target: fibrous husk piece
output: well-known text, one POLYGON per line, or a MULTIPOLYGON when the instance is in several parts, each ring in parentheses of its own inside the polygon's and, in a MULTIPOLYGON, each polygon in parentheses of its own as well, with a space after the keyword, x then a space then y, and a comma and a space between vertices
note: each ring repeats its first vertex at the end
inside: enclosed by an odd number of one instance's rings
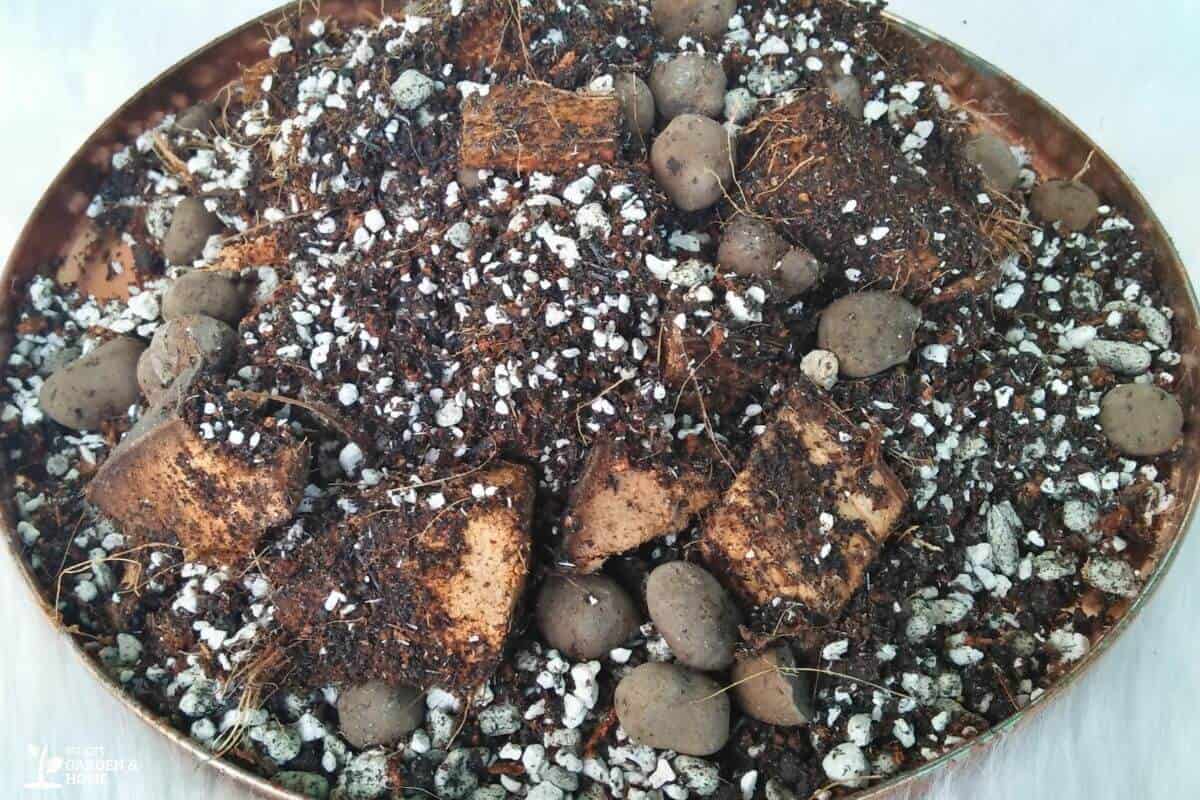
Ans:
POLYGON ((559 173, 575 170, 581 164, 611 163, 617 155, 620 124, 619 104, 614 93, 591 94, 563 91, 541 83, 524 83, 493 86, 487 95, 473 95, 463 102, 460 166, 469 169, 511 170, 520 173, 535 171, 559 173))
POLYGON ((700 550, 715 574, 722 575, 746 600, 762 606, 777 597, 803 602, 808 608, 829 618, 836 617, 860 585, 882 542, 891 534, 905 508, 906 492, 880 455, 878 443, 842 417, 813 387, 798 385, 790 389, 765 433, 760 437, 741 472, 703 526, 700 550))

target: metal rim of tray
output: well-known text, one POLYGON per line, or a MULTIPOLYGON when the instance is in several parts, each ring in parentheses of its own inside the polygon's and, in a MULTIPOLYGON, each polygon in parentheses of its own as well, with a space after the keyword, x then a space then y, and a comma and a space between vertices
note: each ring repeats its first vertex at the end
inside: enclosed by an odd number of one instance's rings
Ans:
MULTIPOLYGON (((971 101, 982 119, 1011 137, 1038 142, 1028 149, 1040 174, 1072 175, 1093 154, 1087 181, 1134 222, 1157 262, 1161 283, 1179 322, 1180 352, 1185 354, 1180 389, 1190 430, 1200 429, 1200 404, 1195 403, 1200 355, 1200 311, 1184 265, 1156 215, 1125 173, 1085 134, 1041 98, 1001 70, 927 29, 887 12, 884 37, 919 46, 925 74, 937 76, 958 102, 971 101)), ((242 67, 264 58, 264 26, 278 24, 296 11, 296 4, 287 4, 256 18, 201 47, 154 79, 109 117, 78 150, 45 192, 20 234, 2 273, 6 294, 0 302, 0 355, 6 356, 11 345, 14 304, 20 290, 39 265, 50 262, 76 234, 63 235, 63 220, 80 221, 100 175, 106 170, 111 154, 170 111, 210 97, 236 78, 242 67)), ((1142 592, 1080 662, 1037 699, 1014 715, 936 759, 855 794, 855 798, 883 798, 900 789, 919 788, 949 765, 980 754, 1010 731, 1032 719, 1085 674, 1140 613, 1167 573, 1189 528, 1200 494, 1200 450, 1190 436, 1170 478, 1178 503, 1159 520, 1159 542, 1142 592)), ((85 651, 78 640, 60 629, 90 674, 140 719, 201 761, 261 797, 294 800, 300 796, 232 762, 219 758, 135 700, 85 651)), ((17 567, 49 624, 58 628, 56 613, 24 557, 12 514, 10 477, 0 474, 0 526, 17 567)), ((320 16, 360 25, 377 19, 373 10, 351 0, 324 0, 320 16)), ((405 4, 385 1, 382 11, 396 14, 405 4)))

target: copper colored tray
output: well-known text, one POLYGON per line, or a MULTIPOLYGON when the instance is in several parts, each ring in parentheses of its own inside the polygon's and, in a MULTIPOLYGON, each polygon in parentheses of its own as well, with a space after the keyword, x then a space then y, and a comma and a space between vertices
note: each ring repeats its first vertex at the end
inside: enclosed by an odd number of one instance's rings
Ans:
MULTIPOLYGON (((920 49, 926 73, 949 90, 954 98, 979 114, 980 121, 1027 148, 1040 175, 1073 176, 1092 153, 1086 181, 1133 222, 1155 258, 1158 279, 1176 315, 1179 352, 1183 355, 1179 388, 1190 430, 1200 430, 1200 405, 1196 404, 1200 342, 1197 303, 1183 264, 1162 225, 1127 175, 1080 130, 1034 93, 992 65, 936 35, 894 15, 887 15, 887 28, 876 36, 885 43, 920 49)), ((263 15, 208 44, 163 73, 116 111, 82 146, 46 191, 21 233, 2 274, 6 293, 0 301, 0 363, 6 362, 12 344, 14 311, 26 281, 40 268, 65 255, 80 236, 86 220, 84 212, 114 153, 161 119, 166 110, 180 110, 200 100, 211 98, 240 76, 240 69, 266 57, 264 25, 276 25, 297 12, 295 2, 263 15)), ((1092 666, 1142 610, 1170 567, 1196 507, 1200 474, 1200 437, 1188 437, 1179 464, 1168 477, 1178 504, 1159 519, 1158 546, 1142 569, 1146 586, 1127 611, 1077 665, 1041 697, 1009 719, 936 760, 858 793, 859 798, 883 798, 902 787, 911 790, 928 783, 941 768, 975 755, 1043 710, 1092 666)), ((212 759, 211 753, 138 704, 72 639, 74 650, 97 681, 125 703, 130 711, 181 747, 259 796, 282 799, 299 797, 230 762, 212 759)), ((21 543, 15 532, 11 479, 0 470, 0 525, 13 558, 50 625, 56 624, 51 600, 42 593, 21 553, 21 543)), ((319 12, 349 25, 376 22, 379 12, 400 13, 404 2, 357 3, 352 0, 322 0, 319 12)))

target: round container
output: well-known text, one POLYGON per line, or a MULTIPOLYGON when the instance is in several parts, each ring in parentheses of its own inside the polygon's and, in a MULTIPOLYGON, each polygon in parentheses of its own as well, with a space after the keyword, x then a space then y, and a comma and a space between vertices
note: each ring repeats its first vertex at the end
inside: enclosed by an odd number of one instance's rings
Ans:
MULTIPOLYGON (((873 33, 877 44, 919 51, 924 74, 936 75, 955 100, 990 119, 998 133, 1025 143, 1037 172, 1054 176, 1072 176, 1091 158, 1086 180, 1108 202, 1120 209, 1138 228, 1157 265, 1157 279, 1176 316, 1177 346, 1183 357, 1178 385, 1189 430, 1200 430, 1200 406, 1195 402, 1200 376, 1200 312, 1185 268, 1160 222, 1126 174, 1081 131, 1037 95, 994 66, 925 29, 887 13, 886 23, 873 33)), ((295 18, 297 4, 291 3, 253 20, 208 44, 157 77, 113 114, 76 153, 46 191, 22 231, 1 276, 7 292, 0 300, 0 363, 6 362, 13 338, 13 316, 21 289, 38 268, 68 253, 84 227, 86 209, 114 153, 165 115, 214 96, 240 76, 239 66, 266 58, 262 29, 295 18)), ((1200 437, 1187 437, 1181 457, 1166 479, 1180 502, 1157 519, 1157 546, 1140 568, 1146 579, 1143 591, 1082 660, 1035 701, 1009 719, 937 759, 858 793, 857 798, 884 798, 899 789, 915 790, 948 764, 971 757, 1037 715, 1085 673, 1134 620, 1167 573, 1197 505, 1200 470, 1200 437)), ((300 797, 228 761, 219 759, 135 701, 83 649, 77 637, 73 647, 98 684, 119 697, 135 715, 199 759, 260 796, 283 799, 300 797)), ((37 583, 22 554, 13 514, 11 477, 0 473, 0 524, 10 552, 50 626, 56 624, 52 600, 37 583)), ((338 0, 322 0, 319 14, 348 26, 377 22, 381 4, 338 0)), ((383 0, 383 13, 400 13, 406 3, 383 0)))

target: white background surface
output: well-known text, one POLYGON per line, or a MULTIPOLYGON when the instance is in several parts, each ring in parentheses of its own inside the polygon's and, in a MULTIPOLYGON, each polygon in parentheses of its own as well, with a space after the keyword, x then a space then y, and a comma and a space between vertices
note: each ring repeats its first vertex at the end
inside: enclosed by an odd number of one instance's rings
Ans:
MULTIPOLYGON (((1159 0, 1151 5, 1112 0, 894 0, 893 9, 970 48, 1035 89, 1091 135, 1131 175, 1163 219, 1197 280, 1200 276, 1200 155, 1194 143, 1200 124, 1200 106, 1194 82, 1200 73, 1200 1, 1159 0)), ((1170 576, 1138 622, 1074 691, 980 763, 949 775, 934 795, 939 798, 1087 800, 1200 797, 1195 738, 1200 735, 1200 649, 1194 633, 1200 614, 1195 583, 1200 566, 1200 534, 1193 532, 1170 576)), ((58 169, 108 113, 175 60, 228 29, 275 5, 278 0, 174 0, 166 4, 127 0, 54 0, 44 3, 0 0, 0 257, 6 257, 23 222, 58 169)), ((0 797, 144 798, 249 797, 160 738, 91 681, 62 638, 50 630, 28 596, 9 557, 0 554, 0 606, 5 614, 0 649, 0 797), (101 747, 106 758, 136 760, 137 769, 109 776, 105 786, 34 793, 22 787, 37 776, 30 746, 60 755, 72 747, 101 747)))

